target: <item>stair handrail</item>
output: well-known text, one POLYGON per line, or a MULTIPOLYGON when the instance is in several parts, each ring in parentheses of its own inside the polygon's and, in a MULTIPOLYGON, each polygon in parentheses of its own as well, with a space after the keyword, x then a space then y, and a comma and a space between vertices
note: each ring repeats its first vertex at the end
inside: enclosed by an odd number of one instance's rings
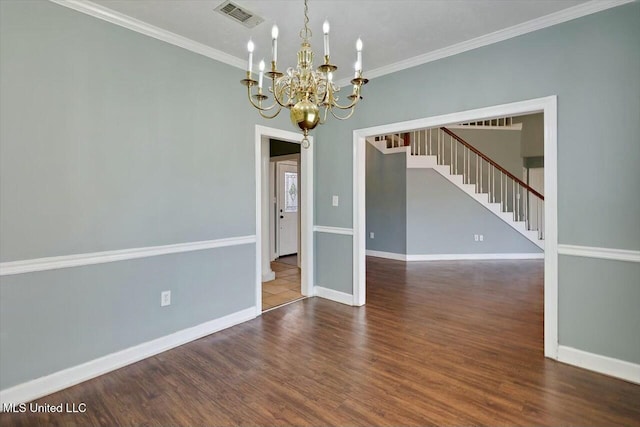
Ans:
POLYGON ((496 162, 474 147, 469 143, 459 136, 450 130, 445 127, 440 127, 440 131, 441 130, 446 133, 453 138, 486 161, 498 170, 516 182, 522 187, 528 191, 535 196, 544 201, 544 196, 505 169, 496 162))

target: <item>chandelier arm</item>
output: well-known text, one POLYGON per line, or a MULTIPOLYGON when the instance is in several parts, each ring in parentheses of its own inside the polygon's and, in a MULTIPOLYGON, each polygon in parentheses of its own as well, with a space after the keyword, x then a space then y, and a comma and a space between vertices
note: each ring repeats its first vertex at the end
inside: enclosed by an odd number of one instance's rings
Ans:
POLYGON ((273 109, 277 104, 274 102, 274 104, 268 107, 263 107, 260 101, 257 105, 253 98, 252 99, 250 88, 248 88, 248 98, 252 106, 257 109, 261 112, 265 111, 269 111, 273 109))
POLYGON ((327 106, 325 106, 324 112, 321 116, 319 122, 320 125, 322 125, 327 122, 326 121, 328 114, 329 107, 327 106))
POLYGON ((358 103, 360 98, 359 94, 359 90, 356 95, 357 95, 353 101, 348 105, 342 106, 338 104, 334 101, 331 106, 332 108, 334 107, 341 110, 346 110, 353 109, 357 103, 358 103))
POLYGON ((333 117, 339 120, 346 120, 350 118, 354 113, 355 112, 355 108, 352 107, 350 112, 349 112, 347 116, 343 117, 341 117, 335 114, 332 108, 330 111, 333 117))
MULTIPOLYGON (((272 119, 276 117, 281 112, 282 108, 281 106, 278 106, 278 108, 274 114, 270 115, 270 116, 265 114, 263 110, 259 110, 259 114, 264 118, 268 119, 272 119)), ((271 107, 273 107, 277 104, 273 104, 275 105, 271 107)))

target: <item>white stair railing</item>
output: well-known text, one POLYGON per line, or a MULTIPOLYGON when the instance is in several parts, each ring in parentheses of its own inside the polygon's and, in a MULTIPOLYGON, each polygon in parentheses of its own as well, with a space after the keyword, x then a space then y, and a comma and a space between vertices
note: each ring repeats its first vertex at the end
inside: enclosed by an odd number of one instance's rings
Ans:
MULTIPOLYGON (((455 175, 461 175, 463 183, 474 185, 476 194, 487 194, 488 202, 499 204, 501 212, 509 212, 513 214, 513 220, 517 222, 523 222, 526 230, 537 231, 538 239, 544 239, 544 196, 447 128, 442 127, 413 131, 408 134, 410 143, 409 152, 410 156, 435 156, 437 164, 449 166, 450 174, 455 175)), ((387 148, 401 147, 405 145, 404 133, 375 137, 387 141, 387 148)))

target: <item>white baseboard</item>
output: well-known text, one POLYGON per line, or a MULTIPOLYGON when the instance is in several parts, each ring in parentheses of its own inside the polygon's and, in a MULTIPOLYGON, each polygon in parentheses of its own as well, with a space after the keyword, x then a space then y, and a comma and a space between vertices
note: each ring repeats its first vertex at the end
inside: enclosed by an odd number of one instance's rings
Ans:
POLYGON ((340 303, 352 306, 354 306, 353 295, 318 286, 315 286, 315 295, 319 297, 327 299, 340 303))
POLYGON ((467 254, 402 254, 379 251, 367 250, 365 255, 376 257, 404 261, 439 261, 462 260, 503 260, 526 259, 544 259, 544 253, 489 253, 467 254))
POLYGON ((558 361, 596 372, 625 380, 633 383, 640 384, 640 364, 633 363, 613 358, 592 353, 570 347, 559 345, 558 350, 558 361))
POLYGON ((407 255, 407 261, 435 261, 458 260, 504 260, 539 259, 544 259, 544 253, 479 253, 477 254, 439 254, 417 255, 407 255))
POLYGON ((366 256, 370 256, 389 259, 402 261, 406 261, 407 259, 406 260, 407 255, 389 252, 370 250, 366 250, 366 253, 365 251, 366 256))
POLYGON ((275 277, 275 272, 271 271, 270 271, 262 274, 262 282, 268 282, 274 280, 275 280, 276 276, 275 277))
POLYGON ((27 402, 50 394, 147 358, 203 337, 219 331, 250 320, 256 317, 256 307, 251 307, 217 319, 161 337, 91 361, 33 380, 0 391, 0 405, 7 403, 19 404, 27 402))

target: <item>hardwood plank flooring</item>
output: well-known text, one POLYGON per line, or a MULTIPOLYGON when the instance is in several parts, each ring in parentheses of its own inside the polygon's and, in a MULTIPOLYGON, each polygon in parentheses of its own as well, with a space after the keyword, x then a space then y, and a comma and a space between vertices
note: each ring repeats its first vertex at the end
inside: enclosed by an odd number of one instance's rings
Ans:
POLYGON ((1 426, 143 425, 148 426, 189 425, 233 426, 237 425, 282 426, 555 425, 640 426, 640 386, 543 358, 543 265, 541 261, 480 261, 409 263, 371 258, 367 259, 367 306, 351 307, 312 297, 266 313, 257 319, 220 332, 41 399, 38 403, 86 403, 87 411, 82 414, 0 414, 1 426))

